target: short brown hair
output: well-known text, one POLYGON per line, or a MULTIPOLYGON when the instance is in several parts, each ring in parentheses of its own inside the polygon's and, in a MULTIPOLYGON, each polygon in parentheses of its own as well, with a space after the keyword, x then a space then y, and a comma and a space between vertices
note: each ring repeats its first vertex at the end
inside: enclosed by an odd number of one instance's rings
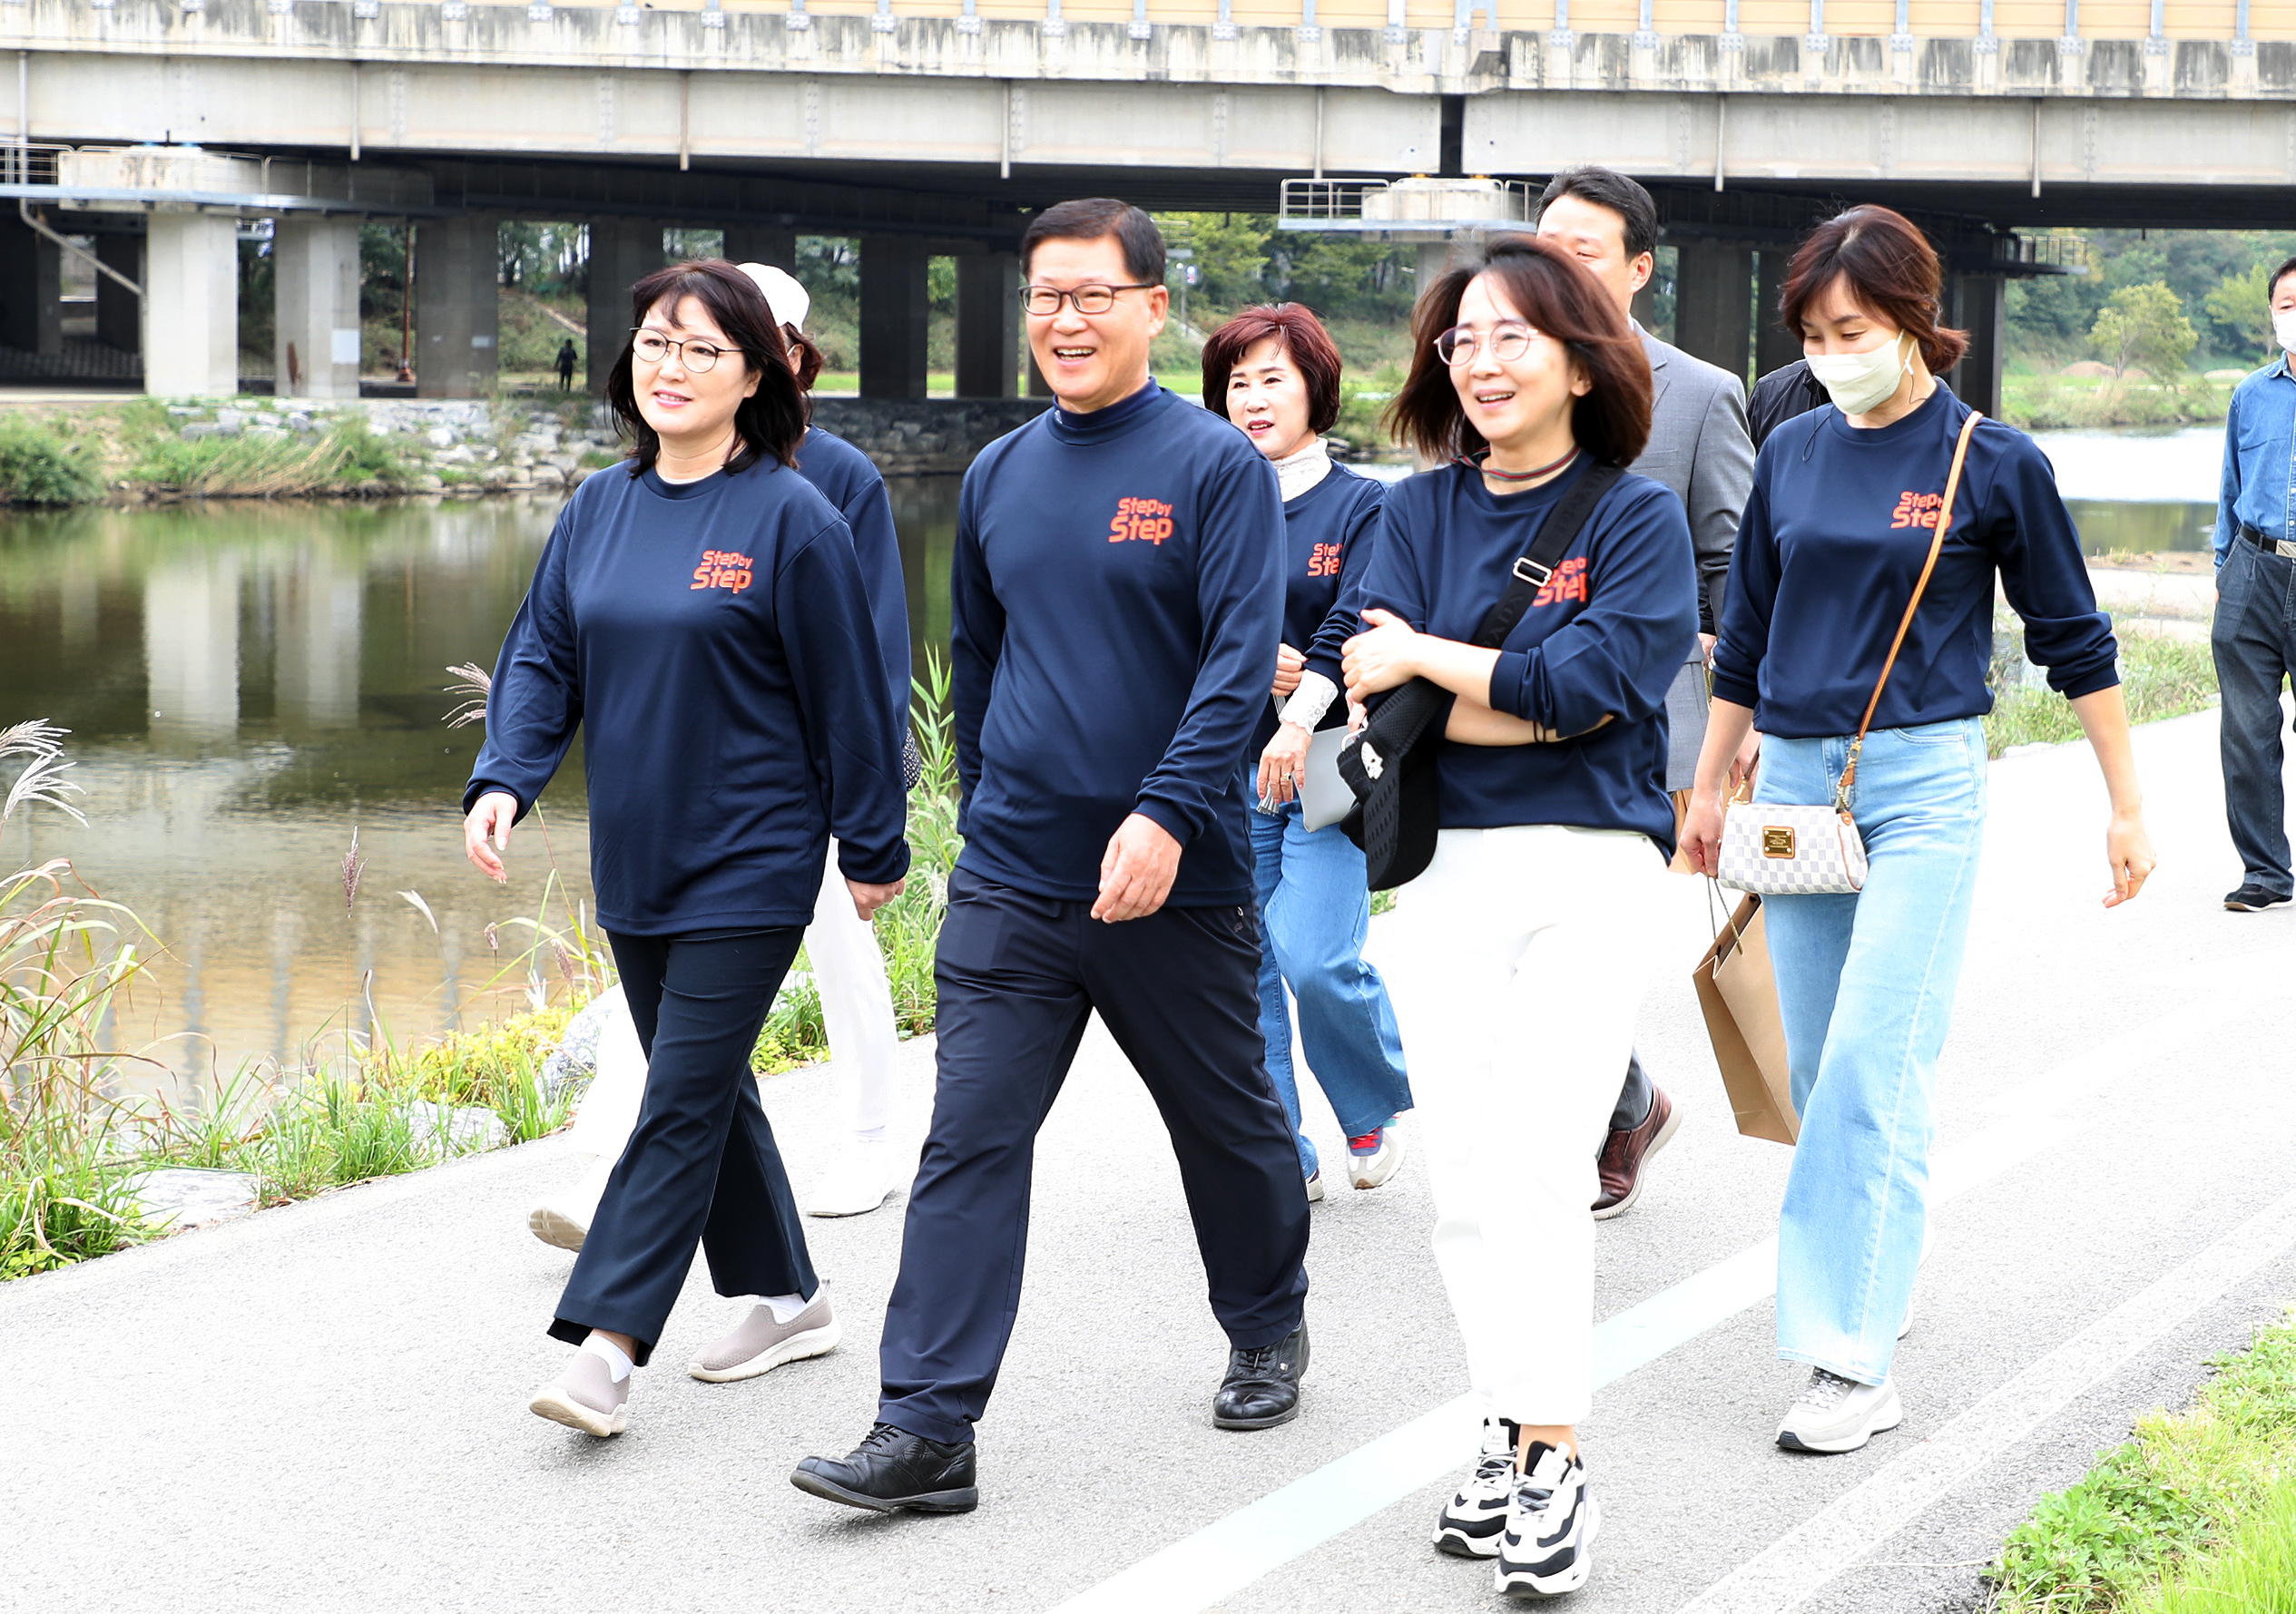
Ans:
MULTIPOLYGON (((761 290, 750 277, 727 259, 695 259, 657 270, 639 279, 632 289, 632 326, 640 327, 652 308, 666 301, 673 309, 688 295, 700 300, 718 328, 760 378, 757 391, 738 405, 733 423, 741 445, 724 468, 738 474, 768 456, 793 468, 809 424, 809 409, 797 377, 791 371, 787 343, 761 290)), ((654 465, 660 451, 660 437, 644 419, 634 395, 633 336, 625 335, 605 387, 606 401, 617 417, 621 432, 633 440, 631 475, 637 476, 654 465)))
POLYGON ((1284 303, 1249 307, 1230 318, 1209 337, 1202 352, 1202 399, 1206 408, 1226 416, 1225 396, 1233 371, 1251 347, 1270 336, 1278 338, 1300 374, 1308 393, 1310 430, 1320 435, 1330 431, 1338 419, 1343 360, 1320 319, 1302 304, 1284 303))
POLYGON ((1576 443, 1598 462, 1625 467, 1640 456, 1648 440, 1652 403, 1652 377, 1643 344, 1604 287, 1563 248, 1537 238, 1510 233, 1493 239, 1477 259, 1449 270, 1422 293, 1414 314, 1414 350, 1410 375, 1387 412, 1390 428, 1429 458, 1446 461, 1472 455, 1488 445, 1466 417, 1447 366, 1434 350, 1437 337, 1455 325, 1465 289, 1478 275, 1491 275, 1526 322, 1563 345, 1590 380, 1590 390, 1573 404, 1572 428, 1576 443))
POLYGON ((1940 326, 1942 271, 1938 255, 1923 233, 1903 216, 1884 207, 1868 204, 1853 207, 1820 224, 1796 251, 1781 299, 1781 325, 1799 340, 1803 338, 1802 318, 1810 305, 1838 278, 1859 304, 1915 336, 1925 363, 1933 374, 1942 374, 1959 362, 1969 347, 1967 333, 1940 326))
POLYGON ((1093 240, 1113 236, 1120 245, 1126 269, 1135 282, 1161 286, 1166 278, 1166 244, 1153 219, 1140 208, 1114 198, 1088 198, 1060 202, 1035 216, 1025 230, 1019 249, 1023 274, 1029 273, 1035 247, 1046 239, 1093 240))
POLYGON ((825 357, 818 345, 796 326, 785 322, 780 327, 800 392, 809 393, 825 367, 825 357))

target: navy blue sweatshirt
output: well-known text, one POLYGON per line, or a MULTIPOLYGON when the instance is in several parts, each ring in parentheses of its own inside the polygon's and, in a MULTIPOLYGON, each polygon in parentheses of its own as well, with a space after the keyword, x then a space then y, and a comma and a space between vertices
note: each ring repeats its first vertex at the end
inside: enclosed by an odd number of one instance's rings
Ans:
MULTIPOLYGON (((1927 558, 1966 406, 1943 385, 1905 418, 1876 430, 1857 429, 1831 405, 1780 426, 1762 446, 1733 562, 1713 668, 1713 695, 1755 709, 1758 729, 1787 739, 1853 735, 1927 558)), ((1920 726, 1987 713, 1995 579, 2026 624, 2027 653, 2061 693, 2075 698, 2115 684, 2117 648, 2108 616, 2098 611, 2075 532, 2046 457, 2025 434, 1988 418, 1973 434, 1947 541, 1873 720, 1876 729, 1920 726)))
POLYGON ((904 574, 889 498, 881 474, 866 454, 822 428, 809 427, 800 447, 797 470, 834 504, 850 532, 898 722, 905 730, 911 695, 911 648, 904 574))
MULTIPOLYGON (((1344 689, 1341 656, 1346 641, 1363 630, 1359 617, 1339 608, 1342 595, 1359 585, 1370 558, 1384 485, 1335 463, 1317 485, 1284 504, 1282 642, 1304 652, 1308 668, 1344 689)), ((1257 759, 1279 725, 1278 709, 1271 699, 1264 700, 1246 753, 1246 768, 1256 776, 1257 759)), ((1344 724, 1347 712, 1345 699, 1335 699, 1318 728, 1344 724)))
POLYGON ((908 870, 900 740, 850 534, 829 502, 803 476, 770 462, 681 485, 613 468, 584 480, 563 511, 501 652, 488 704, 486 739, 465 796, 465 812, 489 788, 514 794, 523 816, 555 771, 580 724, 584 729, 594 885, 603 927, 631 935, 808 924, 821 884, 827 836, 837 835, 844 876, 870 884, 898 879, 908 870))
MULTIPOLYGON (((1666 756, 1665 692, 1696 641, 1699 585, 1683 504, 1663 484, 1630 473, 1603 497, 1528 610, 1505 640, 1488 687, 1492 708, 1577 738, 1501 748, 1443 741, 1438 751, 1443 828, 1548 825, 1644 832, 1672 855, 1674 816, 1662 780, 1666 756)), ((1546 516, 1587 467, 1585 460, 1546 485, 1502 496, 1490 493, 1478 471, 1455 465, 1411 477, 1388 490, 1382 527, 1363 588, 1362 604, 1388 609, 1422 631, 1465 643, 1506 589, 1514 562, 1530 549, 1546 516)))
POLYGON ((1091 415, 1049 412, 985 449, 964 478, 952 572, 953 700, 966 845, 959 863, 982 876, 1039 895, 1076 901, 1095 898, 1105 846, 1124 818, 1136 810, 1172 833, 1183 847, 1170 905, 1243 904, 1254 890, 1239 755, 1268 699, 1282 605, 1278 480, 1271 465, 1227 421, 1152 383, 1139 395, 1091 415))

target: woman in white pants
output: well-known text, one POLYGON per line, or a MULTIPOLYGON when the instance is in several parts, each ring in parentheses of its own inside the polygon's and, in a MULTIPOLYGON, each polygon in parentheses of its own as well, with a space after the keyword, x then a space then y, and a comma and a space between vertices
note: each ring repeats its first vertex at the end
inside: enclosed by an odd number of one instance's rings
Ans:
MULTIPOLYGON (((805 1203, 809 1214, 831 1218, 864 1214, 879 1208, 902 1181, 888 1134, 898 1043, 887 969, 873 928, 859 917, 844 889, 832 841, 814 921, 806 931, 805 948, 833 1057, 847 1128, 805 1203)), ((885 672, 898 710, 908 710, 911 669, 905 588, 890 504, 881 474, 863 453, 818 426, 809 426, 799 451, 798 471, 836 505, 853 534, 885 672)), ((644 1075, 643 1061, 609 1058, 609 1039, 626 1053, 637 1046, 624 1010, 601 1040, 596 1076, 574 1122, 576 1148, 595 1157, 579 1183, 533 1209, 528 1226, 544 1241, 578 1250, 600 1194, 636 1120, 644 1075)), ((796 279, 776 267, 743 263, 780 326, 800 390, 809 393, 822 367, 822 355, 802 330, 810 300, 796 279)))
POLYGON ((1400 892, 1381 953, 1411 1071, 1437 1218, 1434 1244, 1486 1418, 1482 1456, 1439 1517, 1433 1540, 1445 1551, 1496 1562, 1499 1592, 1552 1597, 1584 1584, 1599 1521, 1574 1427, 1590 1408, 1594 1158, 1606 1130, 1650 962, 1649 928, 1674 831, 1664 785, 1664 694, 1698 628, 1694 563, 1683 505, 1660 484, 1625 473, 1647 438, 1652 382, 1640 341, 1592 275, 1549 242, 1509 235, 1431 287, 1418 303, 1413 372, 1390 411, 1404 435, 1439 466, 1391 489, 1362 593, 1367 631, 1349 642, 1343 664, 1351 695, 1372 698, 1421 678, 1455 696, 1437 753, 1440 827, 1432 866, 1400 892), (1470 643, 1553 519, 1581 523, 1496 649, 1470 643))

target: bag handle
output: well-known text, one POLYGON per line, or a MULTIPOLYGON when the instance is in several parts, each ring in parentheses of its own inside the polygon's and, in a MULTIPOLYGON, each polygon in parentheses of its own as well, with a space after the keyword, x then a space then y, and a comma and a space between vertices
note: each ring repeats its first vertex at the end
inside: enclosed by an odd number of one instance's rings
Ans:
POLYGON ((1899 654, 1941 553, 1954 512, 1967 448, 1977 424, 1984 418, 1981 412, 1971 409, 1959 432, 1933 538, 1928 553, 1849 751, 1844 771, 1837 787, 1833 805, 1845 817, 1850 813, 1850 795, 1863 743, 1899 654))
POLYGON ((1469 643, 1478 648, 1498 648, 1528 609, 1585 525, 1597 504, 1624 473, 1618 466, 1599 464, 1587 469, 1546 518, 1529 551, 1513 562, 1508 587, 1487 614, 1469 643))

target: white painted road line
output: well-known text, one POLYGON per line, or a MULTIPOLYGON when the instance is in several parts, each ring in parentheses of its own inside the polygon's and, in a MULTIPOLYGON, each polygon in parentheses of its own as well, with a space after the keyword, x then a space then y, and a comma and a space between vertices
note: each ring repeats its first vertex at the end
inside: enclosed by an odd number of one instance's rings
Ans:
MULTIPOLYGON (((1470 1397, 1461 1395, 1153 1553, 1058 1606, 1052 1614, 1195 1614, 1464 1464, 1475 1447, 1477 1415, 1470 1397)), ((2242 962, 2213 993, 2170 1011, 1987 1100, 1983 1110, 2006 1118, 1937 1155, 1932 1163, 1932 1207, 1993 1180, 2065 1137, 2061 1122, 2107 1087, 2168 1056, 2259 1002, 2238 985, 2272 956, 2242 962)), ((1593 1340, 1595 1389, 1653 1362, 1773 1294, 1776 1238, 1772 1236, 1598 1324, 1593 1340)))
POLYGON ((2040 1359, 1687 1604, 1679 1614, 1785 1614, 1869 1554, 1976 1472, 2296 1242, 2296 1193, 2276 1201, 2202 1253, 2040 1359))

